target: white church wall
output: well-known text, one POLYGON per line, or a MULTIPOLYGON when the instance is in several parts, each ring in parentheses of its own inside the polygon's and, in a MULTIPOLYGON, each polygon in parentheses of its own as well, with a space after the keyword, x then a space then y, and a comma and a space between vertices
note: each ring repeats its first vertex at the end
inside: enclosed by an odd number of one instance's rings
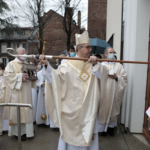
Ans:
MULTIPOLYGON (((150 1, 148 0, 126 0, 125 3, 125 19, 124 40, 124 60, 139 61, 148 61, 148 44, 149 36, 150 6, 150 1)), ((122 106, 121 119, 121 123, 125 124, 126 125, 124 126, 129 128, 130 132, 137 133, 142 133, 144 117, 145 103, 146 86, 147 74, 147 65, 131 64, 124 64, 124 67, 128 74, 128 82, 123 101, 122 106)))
POLYGON ((106 41, 108 42, 112 35, 114 34, 113 45, 114 50, 117 52, 117 59, 120 60, 120 56, 121 44, 121 28, 122 12, 122 0, 107 0, 107 17, 106 34, 106 41))

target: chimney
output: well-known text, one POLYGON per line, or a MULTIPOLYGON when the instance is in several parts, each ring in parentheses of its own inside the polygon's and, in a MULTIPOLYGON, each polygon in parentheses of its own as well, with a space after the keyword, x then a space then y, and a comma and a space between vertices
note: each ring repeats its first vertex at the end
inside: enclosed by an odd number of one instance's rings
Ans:
POLYGON ((81 28, 81 11, 78 11, 78 24, 80 30, 81 28))

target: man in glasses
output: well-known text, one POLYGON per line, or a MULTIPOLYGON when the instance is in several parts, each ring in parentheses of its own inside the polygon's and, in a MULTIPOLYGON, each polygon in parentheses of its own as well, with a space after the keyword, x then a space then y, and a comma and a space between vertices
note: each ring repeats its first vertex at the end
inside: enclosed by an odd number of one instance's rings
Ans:
MULTIPOLYGON (((101 78, 106 79, 108 78, 108 69, 104 66, 97 62, 97 58, 94 56, 90 57, 91 49, 88 33, 86 30, 83 34, 76 34, 76 53, 77 51, 76 57, 83 58, 89 58, 89 61, 73 60, 68 60, 60 65, 57 70, 52 69, 52 68, 48 62, 49 61, 45 61, 46 66, 42 68, 42 73, 46 80, 45 88, 46 92, 45 91, 46 106, 49 114, 52 121, 60 130, 60 137, 59 141, 58 150, 99 150, 98 133, 94 128, 96 119, 98 112, 100 100, 100 80, 96 76, 96 74, 101 74, 101 78), (95 71, 99 66, 101 71, 95 71)), ((41 55, 39 59, 45 59, 45 55, 41 55)))

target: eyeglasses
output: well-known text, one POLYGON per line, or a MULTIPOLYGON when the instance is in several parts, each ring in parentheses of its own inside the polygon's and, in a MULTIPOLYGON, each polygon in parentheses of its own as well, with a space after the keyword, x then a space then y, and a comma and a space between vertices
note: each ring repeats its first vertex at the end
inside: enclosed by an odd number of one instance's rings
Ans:
POLYGON ((92 49, 92 46, 81 46, 87 48, 88 49, 92 49))

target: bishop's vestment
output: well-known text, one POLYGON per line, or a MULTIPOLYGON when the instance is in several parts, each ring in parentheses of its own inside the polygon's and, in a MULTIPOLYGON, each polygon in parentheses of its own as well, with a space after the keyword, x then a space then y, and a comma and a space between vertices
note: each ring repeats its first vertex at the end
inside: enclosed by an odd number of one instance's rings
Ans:
MULTIPOLYGON (((87 147, 91 145, 94 130, 95 122, 98 112, 100 101, 100 81, 97 77, 92 74, 91 70, 92 66, 90 63, 82 61, 75 61, 71 60, 65 62, 59 66, 57 70, 52 69, 50 65, 42 69, 42 75, 46 78, 46 82, 45 89, 46 87, 45 94, 46 106, 51 119, 55 125, 59 127, 61 136, 60 137, 63 141, 70 145, 80 147, 87 147)), ((104 66, 99 63, 97 64, 100 66, 101 76, 103 78, 108 78, 108 69, 104 66)))

